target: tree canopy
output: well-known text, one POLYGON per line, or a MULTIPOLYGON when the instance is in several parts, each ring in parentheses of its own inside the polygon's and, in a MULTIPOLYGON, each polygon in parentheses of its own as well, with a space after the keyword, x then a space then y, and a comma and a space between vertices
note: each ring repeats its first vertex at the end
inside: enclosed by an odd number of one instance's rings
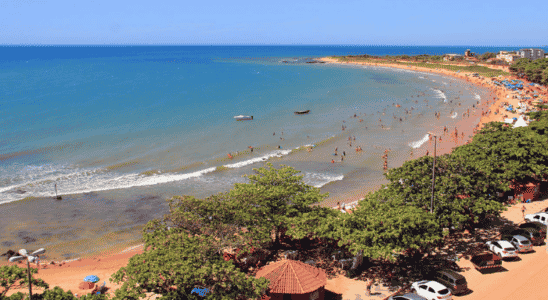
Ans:
POLYGON ((509 67, 510 71, 518 75, 523 74, 530 81, 541 84, 548 85, 548 58, 544 58, 532 60, 525 58, 519 59, 509 67))
POLYGON ((303 175, 296 175, 300 172, 288 166, 282 166, 278 170, 269 162, 266 167, 255 169, 256 174, 247 176, 249 183, 236 183, 234 188, 225 195, 230 201, 239 223, 245 226, 254 240, 266 243, 271 242, 271 234, 275 234, 274 249, 278 246, 281 233, 286 230, 288 235, 304 236, 314 229, 314 224, 318 223, 319 218, 324 214, 328 214, 330 209, 312 205, 322 202, 329 194, 321 194, 319 189, 306 184, 302 181, 303 175), (300 224, 301 226, 292 227, 288 224, 300 224))
POLYGON ((458 147, 452 153, 478 170, 484 173, 487 177, 495 179, 501 182, 508 182, 515 181, 522 182, 534 180, 535 175, 542 175, 548 173, 548 150, 546 149, 547 137, 539 134, 535 131, 528 127, 511 128, 505 124, 498 122, 493 122, 486 125, 479 133, 475 135, 471 143, 458 147))
POLYGON ((151 292, 162 295, 161 299, 202 299, 199 295, 191 291, 197 287, 205 287, 210 291, 203 299, 256 299, 261 297, 268 287, 268 280, 249 277, 244 273, 237 269, 231 261, 225 261, 213 246, 214 237, 202 236, 190 236, 185 232, 174 230, 158 224, 148 225, 144 228, 145 249, 144 253, 132 257, 127 265, 112 275, 111 281, 124 283, 115 293, 115 299, 136 299, 144 297, 146 292, 151 292))
MULTIPOLYGON (((454 226, 466 225, 470 226, 479 221, 479 217, 490 215, 497 215, 505 206, 498 201, 497 192, 508 189, 508 186, 478 170, 465 159, 453 154, 446 154, 436 158, 434 198, 433 212, 441 226, 450 228, 454 226)), ((390 183, 387 187, 397 195, 401 195, 407 204, 429 211, 432 198, 432 172, 433 158, 429 156, 422 157, 405 163, 400 167, 392 169, 386 176, 390 183)))
MULTIPOLYGON (((28 279, 27 268, 21 268, 16 265, 12 265, 8 266, 0 266, 0 286, 3 290, 0 290, 0 299, 3 299, 9 290, 13 288, 28 287, 28 279)), ((31 275, 31 280, 32 286, 35 286, 44 288, 49 289, 49 285, 41 279, 37 279, 33 278, 32 274, 36 274, 37 270, 32 268, 30 269, 31 275)))
POLYGON ((338 241, 339 246, 345 246, 354 256, 362 252, 364 256, 374 259, 394 259, 394 254, 410 249, 421 249, 442 238, 442 232, 439 225, 434 216, 422 209, 406 204, 403 198, 392 190, 382 189, 369 194, 359 202, 359 206, 350 214, 339 213, 335 216, 330 216, 326 221, 324 236, 338 241))

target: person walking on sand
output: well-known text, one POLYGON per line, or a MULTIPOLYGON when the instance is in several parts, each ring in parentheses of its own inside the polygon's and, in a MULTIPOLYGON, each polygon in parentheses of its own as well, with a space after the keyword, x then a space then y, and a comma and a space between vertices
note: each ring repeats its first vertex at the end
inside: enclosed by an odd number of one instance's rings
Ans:
POLYGON ((525 213, 526 209, 525 205, 523 205, 521 211, 522 209, 522 213, 524 220, 525 218, 525 213))
POLYGON ((373 279, 369 279, 367 283, 366 290, 366 294, 367 296, 371 296, 371 290, 373 283, 373 279))

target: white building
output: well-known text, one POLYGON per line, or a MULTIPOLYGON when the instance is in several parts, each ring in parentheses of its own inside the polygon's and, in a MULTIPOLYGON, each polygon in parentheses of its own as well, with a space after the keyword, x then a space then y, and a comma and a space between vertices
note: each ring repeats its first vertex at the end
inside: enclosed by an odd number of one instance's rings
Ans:
POLYGON ((521 58, 520 54, 516 52, 510 51, 499 51, 499 54, 497 54, 496 58, 500 60, 504 60, 507 62, 513 62, 521 58))
POLYGON ((519 52, 519 53, 522 58, 528 58, 534 60, 541 58, 544 58, 544 50, 540 49, 536 49, 531 48, 527 49, 521 49, 519 52))

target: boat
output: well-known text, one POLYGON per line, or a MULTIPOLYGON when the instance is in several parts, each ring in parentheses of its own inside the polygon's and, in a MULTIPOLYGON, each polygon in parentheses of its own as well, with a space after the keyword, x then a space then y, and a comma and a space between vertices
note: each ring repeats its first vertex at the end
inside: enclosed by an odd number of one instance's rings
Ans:
POLYGON ((307 114, 311 111, 309 110, 305 110, 303 111, 295 111, 294 114, 298 115, 307 114))
POLYGON ((234 116, 234 118, 238 121, 249 120, 253 120, 253 116, 248 116, 240 115, 238 116, 234 116))

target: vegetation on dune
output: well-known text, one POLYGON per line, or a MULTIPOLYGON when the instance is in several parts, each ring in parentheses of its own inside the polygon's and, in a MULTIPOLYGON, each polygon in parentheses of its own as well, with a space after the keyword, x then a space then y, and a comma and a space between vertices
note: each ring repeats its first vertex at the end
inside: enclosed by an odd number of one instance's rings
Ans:
POLYGON ((533 60, 525 58, 521 58, 510 66, 510 71, 519 77, 525 78, 528 80, 539 84, 548 85, 548 58, 533 60))
MULTIPOLYGON (((448 62, 443 62, 443 56, 435 56, 425 55, 409 56, 405 55, 397 56, 387 56, 383 57, 364 55, 360 56, 344 56, 340 57, 334 56, 333 58, 343 62, 362 62, 380 64, 397 64, 436 69, 443 69, 453 71, 460 71, 473 73, 477 73, 486 77, 495 77, 501 75, 507 75, 510 73, 500 70, 493 69, 483 66, 474 65, 464 66, 448 62)), ((463 59, 459 59, 461 64, 463 59)))

